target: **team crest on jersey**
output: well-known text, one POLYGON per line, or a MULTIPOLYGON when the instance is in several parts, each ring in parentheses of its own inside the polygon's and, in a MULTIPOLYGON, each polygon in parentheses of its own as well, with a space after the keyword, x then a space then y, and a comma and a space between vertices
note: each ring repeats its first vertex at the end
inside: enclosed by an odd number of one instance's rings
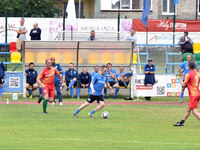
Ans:
POLYGON ((104 77, 104 80, 106 80, 106 77, 104 77))
POLYGON ((86 76, 86 79, 88 79, 88 76, 86 76))
POLYGON ((76 71, 74 71, 74 74, 76 74, 76 71))

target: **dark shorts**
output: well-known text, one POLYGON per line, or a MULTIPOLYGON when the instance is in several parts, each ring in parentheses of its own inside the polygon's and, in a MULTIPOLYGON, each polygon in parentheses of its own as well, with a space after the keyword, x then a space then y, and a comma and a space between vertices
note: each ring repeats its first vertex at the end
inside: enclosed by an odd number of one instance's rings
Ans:
MULTIPOLYGON (((68 82, 67 81, 66 86, 69 87, 70 82, 68 82)), ((77 85, 77 80, 74 84, 74 87, 78 86, 77 85)))
POLYGON ((0 77, 0 84, 4 84, 5 80, 4 82, 4 77, 0 77))
POLYGON ((109 82, 110 86, 112 87, 117 83, 114 82, 109 82))
POLYGON ((28 86, 32 86, 32 88, 34 84, 36 84, 36 82, 34 83, 26 83, 30 85, 28 86))
MULTIPOLYGON (((80 85, 82 84, 78 84, 77 88, 78 86, 78 88, 82 88, 84 87, 80 85)), ((88 87, 85 88, 89 88, 90 84, 88 87)), ((87 84, 89 83, 85 83, 83 84, 87 84)))
POLYGON ((100 101, 104 102, 104 100, 103 95, 97 96, 93 95, 89 95, 87 99, 87 102, 92 103, 93 103, 96 99, 98 104, 100 101))
MULTIPOLYGON (((120 80, 119 81, 119 86, 125 86, 123 82, 120 80)), ((126 82, 127 86, 129 83, 130 82, 126 82)))
MULTIPOLYGON (((187 83, 186 86, 185 88, 187 88, 187 83)), ((185 80, 184 78, 183 83, 185 80)))

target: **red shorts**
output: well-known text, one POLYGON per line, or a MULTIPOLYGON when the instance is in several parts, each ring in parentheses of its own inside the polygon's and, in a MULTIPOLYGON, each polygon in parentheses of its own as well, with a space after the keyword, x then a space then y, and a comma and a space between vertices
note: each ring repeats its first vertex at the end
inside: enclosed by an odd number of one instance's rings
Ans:
POLYGON ((55 92, 55 86, 53 85, 45 85, 45 88, 42 89, 43 93, 43 95, 48 94, 48 95, 50 98, 54 98, 55 92))
POLYGON ((196 96, 192 96, 188 97, 190 98, 188 105, 188 108, 192 108, 190 109, 194 108, 198 108, 198 104, 200 97, 200 93, 196 96))

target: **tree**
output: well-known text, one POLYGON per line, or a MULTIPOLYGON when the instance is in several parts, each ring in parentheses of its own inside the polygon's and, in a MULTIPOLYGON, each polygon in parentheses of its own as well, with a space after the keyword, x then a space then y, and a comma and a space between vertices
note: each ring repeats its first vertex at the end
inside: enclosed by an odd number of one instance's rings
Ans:
MULTIPOLYGON (((54 14, 58 14, 59 13, 59 9, 57 9, 54 5, 56 0, 24 0, 25 2, 25 10, 24 17, 54 17, 54 14)), ((23 0, 0 0, 0 17, 4 17, 5 15, 6 10, 8 14, 8 17, 22 17, 23 7, 23 0)))

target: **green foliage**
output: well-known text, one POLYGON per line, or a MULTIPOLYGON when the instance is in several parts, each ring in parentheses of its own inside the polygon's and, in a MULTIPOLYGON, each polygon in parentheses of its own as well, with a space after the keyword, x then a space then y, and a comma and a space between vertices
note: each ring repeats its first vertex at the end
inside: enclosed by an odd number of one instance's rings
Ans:
MULTIPOLYGON (((54 17, 54 14, 59 12, 59 10, 54 6, 55 2, 55 0, 25 0, 25 17, 54 17)), ((8 17, 22 17, 23 7, 23 0, 1 0, 0 3, 0 17, 4 17, 5 15, 6 10, 8 14, 8 17)))

